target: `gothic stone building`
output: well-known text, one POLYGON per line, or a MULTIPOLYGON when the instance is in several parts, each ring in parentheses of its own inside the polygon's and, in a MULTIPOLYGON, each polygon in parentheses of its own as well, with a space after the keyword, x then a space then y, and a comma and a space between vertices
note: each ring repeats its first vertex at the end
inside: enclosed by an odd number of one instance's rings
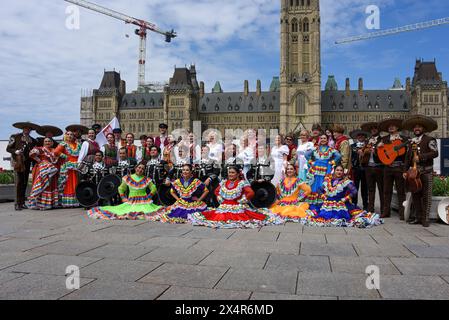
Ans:
POLYGON ((433 117, 438 121, 439 130, 433 134, 437 137, 447 137, 449 132, 448 113, 448 86, 441 73, 437 70, 435 62, 416 61, 413 79, 407 78, 405 88, 401 85, 400 80, 396 79, 392 88, 383 90, 363 90, 363 79, 359 79, 357 88, 351 89, 350 80, 346 79, 345 90, 339 90, 334 77, 330 75, 324 90, 321 90, 320 37, 320 12, 318 0, 281 0, 281 11, 280 15, 281 35, 280 77, 274 77, 269 90, 263 91, 259 80, 254 93, 249 91, 248 81, 244 81, 242 92, 224 92, 218 81, 210 93, 206 93, 203 81, 198 83, 195 65, 184 68, 175 68, 173 76, 161 92, 126 93, 126 85, 117 72, 105 72, 99 89, 94 91, 92 96, 81 98, 81 120, 84 125, 91 125, 97 123, 104 125, 114 116, 119 117, 124 132, 132 132, 136 135, 145 134, 157 134, 159 123, 164 122, 168 124, 171 130, 181 128, 191 128, 193 121, 201 121, 203 130, 214 128, 223 132, 228 128, 246 129, 250 128, 271 129, 279 129, 282 133, 295 132, 305 127, 309 130, 314 123, 321 123, 325 127, 330 127, 334 124, 344 124, 349 131, 357 128, 362 122, 379 121, 388 117, 398 117, 404 119, 413 114, 421 114, 433 117))

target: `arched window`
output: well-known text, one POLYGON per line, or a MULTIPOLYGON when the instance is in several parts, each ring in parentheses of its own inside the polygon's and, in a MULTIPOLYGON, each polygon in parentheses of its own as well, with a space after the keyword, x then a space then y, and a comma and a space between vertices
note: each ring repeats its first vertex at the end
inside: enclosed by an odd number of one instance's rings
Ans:
POLYGON ((304 18, 303 23, 303 32, 309 32, 309 22, 308 18, 304 18))
POLYGON ((143 99, 141 99, 140 105, 143 106, 147 105, 146 104, 145 100, 143 99))
POLYGON ((295 17, 292 21, 291 29, 293 33, 295 33, 299 31, 298 28, 298 21, 295 17))
POLYGON ((310 6, 311 2, 310 0, 307 0, 307 6, 310 6))
POLYGON ((297 96, 296 101, 296 114, 302 115, 305 114, 306 110, 305 105, 306 103, 305 99, 305 95, 301 93, 297 96))

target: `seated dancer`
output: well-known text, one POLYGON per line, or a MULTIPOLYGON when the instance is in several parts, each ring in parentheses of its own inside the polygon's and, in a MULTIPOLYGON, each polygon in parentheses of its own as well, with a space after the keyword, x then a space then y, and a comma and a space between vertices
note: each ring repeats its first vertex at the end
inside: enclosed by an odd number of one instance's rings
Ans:
POLYGON ((78 182, 77 162, 81 147, 81 143, 78 143, 73 132, 69 131, 65 133, 64 141, 55 149, 55 154, 66 160, 61 167, 58 181, 59 191, 59 197, 60 205, 65 208, 78 207, 79 205, 78 201, 76 198, 76 189, 78 182))
POLYGON ((321 188, 323 184, 325 177, 331 174, 333 168, 341 158, 340 154, 334 149, 328 146, 328 137, 324 134, 320 136, 319 145, 312 152, 308 152, 306 156, 309 160, 309 171, 307 175, 307 183, 312 187, 312 193, 308 196, 306 200, 310 205, 313 210, 314 206, 318 206, 323 202, 320 196, 322 193, 321 188))
POLYGON ((268 211, 266 214, 261 211, 250 208, 248 203, 255 195, 248 182, 241 179, 241 171, 238 167, 228 167, 228 179, 221 182, 215 191, 220 204, 219 208, 203 212, 196 212, 188 216, 189 221, 194 225, 211 227, 216 228, 254 228, 265 225, 272 224, 278 224, 282 223, 281 219, 278 219, 268 211))
POLYGON ((160 215, 163 211, 162 207, 158 206, 153 203, 153 197, 157 192, 156 187, 150 178, 144 177, 145 165, 141 162, 136 168, 136 173, 132 175, 127 175, 122 179, 122 183, 119 188, 119 192, 123 202, 120 206, 110 206, 93 208, 87 212, 88 216, 95 219, 118 220, 158 220, 160 215))
POLYGON ((318 210, 312 210, 313 216, 308 220, 311 224, 340 226, 345 227, 353 227, 366 228, 382 224, 383 222, 379 215, 368 213, 352 203, 352 199, 357 197, 357 190, 354 184, 344 173, 344 169, 342 165, 337 165, 333 177, 330 176, 326 177, 322 189, 324 193, 320 196, 324 201, 318 210))
POLYGON ((176 203, 166 209, 166 213, 162 215, 161 220, 162 222, 177 223, 183 223, 187 222, 188 215, 197 212, 202 212, 208 209, 204 201, 209 191, 201 181, 193 177, 192 166, 186 163, 182 168, 182 177, 172 183, 171 195, 176 199, 176 203))
POLYGON ((30 195, 28 198, 28 208, 35 210, 47 210, 59 207, 59 202, 58 187, 56 175, 58 174, 58 169, 57 165, 58 159, 53 152, 53 140, 50 138, 44 138, 44 147, 35 147, 30 153, 30 157, 37 163, 34 170, 36 179, 34 179, 30 195))
POLYGON ((296 175, 296 170, 294 164, 288 164, 286 170, 286 176, 276 187, 276 195, 277 201, 270 209, 270 211, 287 221, 297 222, 301 219, 307 217, 307 211, 309 208, 309 204, 304 202, 306 197, 311 193, 311 188, 300 180, 296 175))

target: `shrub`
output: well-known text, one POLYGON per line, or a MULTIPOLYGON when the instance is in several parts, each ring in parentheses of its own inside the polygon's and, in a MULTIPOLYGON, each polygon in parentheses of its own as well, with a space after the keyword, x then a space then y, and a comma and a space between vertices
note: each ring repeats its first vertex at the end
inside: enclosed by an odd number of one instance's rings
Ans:
POLYGON ((435 176, 433 179, 433 196, 445 197, 449 197, 449 177, 439 176, 435 176))
POLYGON ((14 184, 14 173, 11 171, 4 171, 0 173, 0 185, 3 184, 14 184))

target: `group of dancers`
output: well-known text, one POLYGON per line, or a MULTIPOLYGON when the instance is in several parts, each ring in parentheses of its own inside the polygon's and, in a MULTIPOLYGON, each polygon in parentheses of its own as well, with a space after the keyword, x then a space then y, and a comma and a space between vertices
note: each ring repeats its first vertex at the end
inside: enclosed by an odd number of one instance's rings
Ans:
POLYGON ((130 132, 123 139, 121 129, 116 129, 107 135, 107 144, 100 146, 95 138, 102 126, 96 125, 89 129, 79 125, 67 126, 62 143, 55 142, 54 138, 63 134, 61 129, 50 126, 39 126, 30 122, 16 123, 14 127, 22 129, 21 133, 11 136, 7 149, 12 155, 17 187, 16 210, 31 209, 73 208, 80 205, 76 190, 84 174, 91 171, 96 172, 121 173, 117 196, 106 205, 89 208, 87 213, 90 218, 117 220, 136 219, 174 223, 188 223, 216 228, 249 228, 279 224, 289 221, 318 226, 372 227, 383 223, 383 218, 389 218, 391 197, 386 192, 392 192, 392 186, 395 181, 399 201, 405 200, 404 182, 409 168, 418 166, 424 187, 413 195, 416 212, 414 223, 428 224, 428 203, 426 197, 429 186, 428 173, 438 152, 435 140, 424 134, 436 129, 433 119, 419 116, 406 121, 389 119, 381 123, 363 124, 362 129, 351 133, 354 142, 351 146, 343 128, 336 126, 333 134, 322 132, 319 125, 315 125, 310 133, 306 130, 301 131, 297 145, 293 135, 277 136, 272 146, 265 145, 266 140, 254 130, 247 130, 241 139, 223 144, 213 130, 208 137, 208 143, 201 146, 195 143, 196 137, 191 133, 179 141, 167 133, 168 125, 160 124, 160 136, 154 137, 140 136, 141 146, 134 145, 135 136, 130 132), (382 164, 379 159, 385 152, 386 146, 398 139, 402 142, 400 146, 395 143, 395 148, 406 148, 389 166, 382 164), (275 203, 265 202, 267 207, 255 206, 256 199, 272 191, 275 203), (362 196, 364 209, 357 207, 359 185, 369 192, 369 197, 362 196), (374 212, 376 183, 380 191, 381 215, 374 212), (161 185, 168 189, 172 200, 168 206, 161 198, 161 185), (32 188, 26 204, 25 191, 32 164, 32 188), (409 141, 398 132, 403 129, 413 131, 417 137, 409 141), (271 184, 274 189, 267 189, 255 191, 257 184, 271 184), (38 141, 29 135, 34 129, 44 137, 38 141), (382 131, 390 133, 383 137, 378 134, 382 131))

